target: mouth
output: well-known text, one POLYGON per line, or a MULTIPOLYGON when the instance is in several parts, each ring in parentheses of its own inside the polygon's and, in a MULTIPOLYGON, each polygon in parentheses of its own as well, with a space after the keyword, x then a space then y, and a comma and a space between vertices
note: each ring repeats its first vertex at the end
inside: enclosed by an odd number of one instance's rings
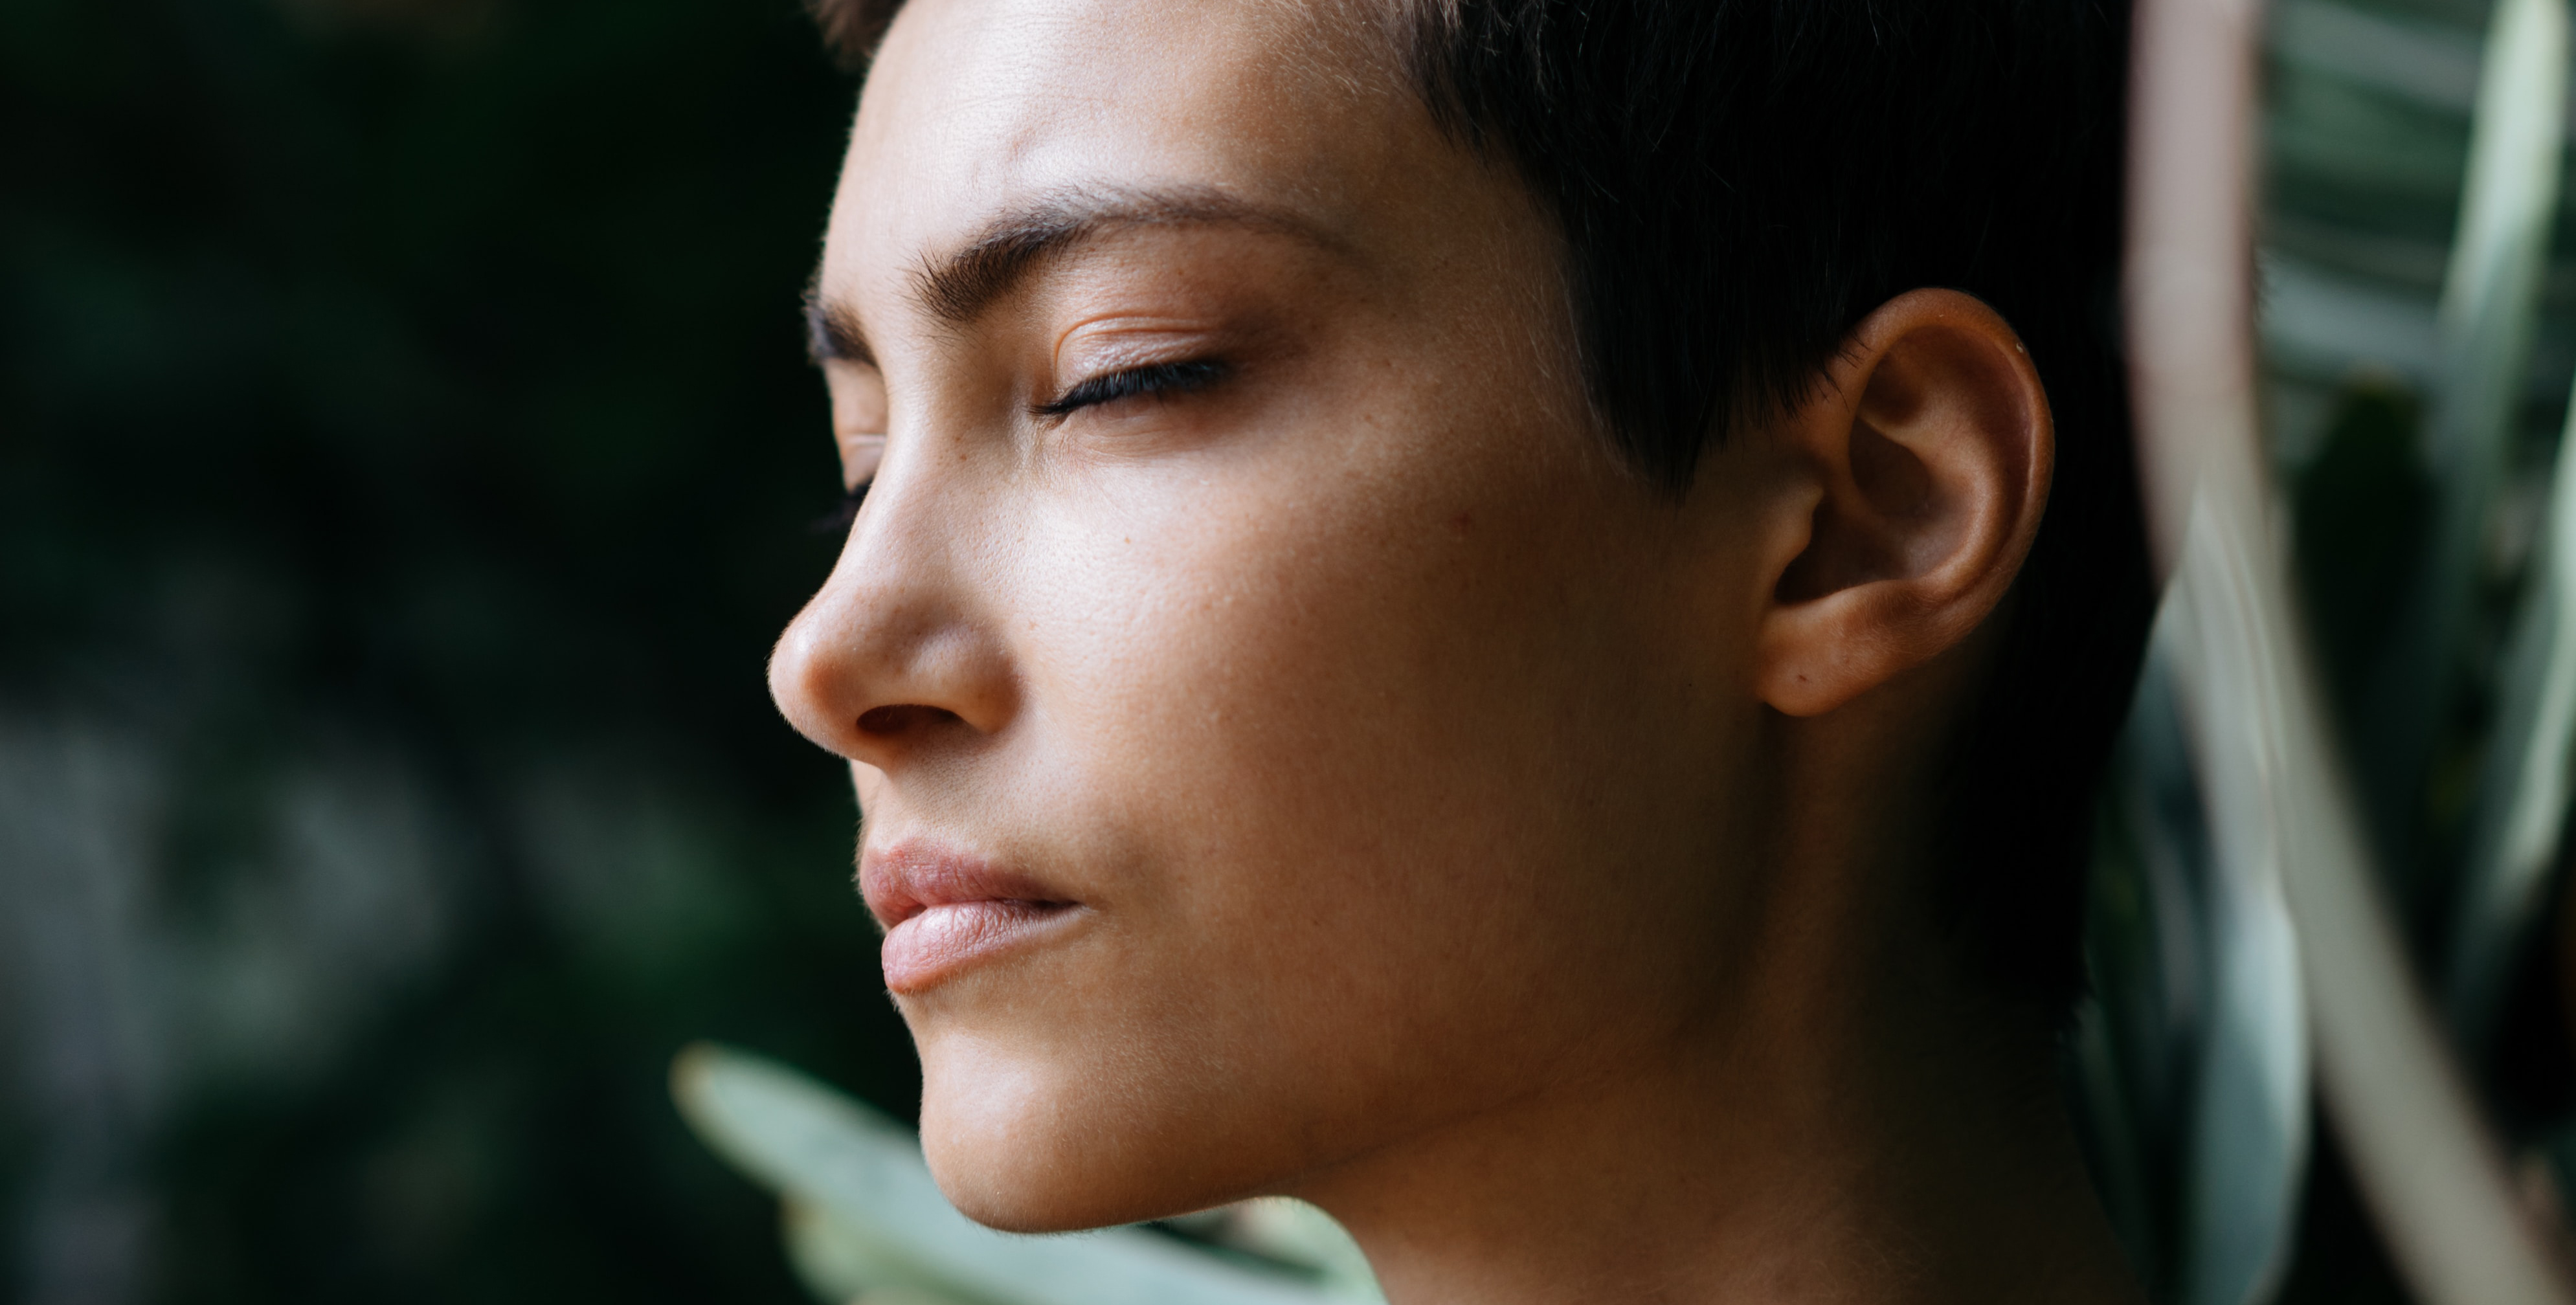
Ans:
POLYGON ((900 996, 924 991, 977 964, 1030 943, 1080 911, 1081 905, 1032 878, 972 856, 931 845, 909 842, 864 855, 858 880, 868 907, 886 930, 880 960, 889 990, 900 996))

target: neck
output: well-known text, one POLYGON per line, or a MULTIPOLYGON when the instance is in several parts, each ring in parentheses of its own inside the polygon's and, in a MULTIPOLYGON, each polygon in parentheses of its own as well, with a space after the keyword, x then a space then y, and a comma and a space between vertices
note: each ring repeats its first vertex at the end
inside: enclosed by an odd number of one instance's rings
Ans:
MULTIPOLYGON (((1365 1248, 1393 1305, 1496 1304, 1565 1300, 2138 1303, 2142 1298, 2091 1189, 2055 1080, 2047 1042, 1964 989, 1927 929, 1856 927, 1855 903, 1886 897, 1883 859, 1813 846, 1783 850, 1803 871, 1779 880, 1808 886, 1797 901, 1770 902, 1719 999, 1662 1045, 1626 1049, 1552 1077, 1512 1103, 1317 1174, 1297 1192, 1338 1216, 1365 1248)), ((1848 823, 1809 819, 1804 829, 1851 828, 1848 823)))
POLYGON ((1368 1252, 1393 1305, 1623 1299, 1671 1301, 2135 1301, 2135 1289, 2090 1188, 2067 1119, 2044 1073, 1978 1073, 1992 1036, 1902 1002, 1918 1021, 1909 1027, 1831 1029, 1788 1009, 1654 1064, 1620 1063, 1558 1084, 1493 1113, 1320 1177, 1304 1194, 1342 1219, 1368 1252))

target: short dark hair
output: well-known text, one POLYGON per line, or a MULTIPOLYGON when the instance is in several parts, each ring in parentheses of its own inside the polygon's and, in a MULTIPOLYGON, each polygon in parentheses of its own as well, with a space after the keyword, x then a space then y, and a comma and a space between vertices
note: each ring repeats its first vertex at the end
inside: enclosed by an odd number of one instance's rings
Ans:
MULTIPOLYGON (((2059 446, 2049 509, 2008 604, 1994 664, 1945 765, 1937 890, 1965 964, 1996 993, 2059 1021, 2083 990, 2082 931, 2093 796, 2133 687, 2153 598, 2116 331, 2128 12, 2125 0, 1387 0, 1415 85, 1442 127, 1470 148, 1510 161, 1560 225, 1586 390, 1633 467, 1673 494, 1685 492, 1710 441, 1805 398, 1853 327, 1879 304, 1919 286, 1959 289, 1991 305, 2022 335, 2050 396, 2059 446)), ((808 0, 830 43, 854 62, 871 51, 902 0, 808 0)))

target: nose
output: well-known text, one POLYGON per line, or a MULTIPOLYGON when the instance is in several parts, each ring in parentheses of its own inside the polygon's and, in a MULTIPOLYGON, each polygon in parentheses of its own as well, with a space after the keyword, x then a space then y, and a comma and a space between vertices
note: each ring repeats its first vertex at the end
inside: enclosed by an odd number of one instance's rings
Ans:
POLYGON ((828 580, 781 636, 770 658, 769 683, 773 699, 786 719, 805 737, 842 757, 891 773, 927 750, 965 745, 1000 733, 1015 711, 1015 676, 1010 656, 989 616, 999 607, 990 576, 979 574, 974 558, 992 553, 972 547, 953 514, 943 526, 920 497, 888 486, 870 495, 828 580))

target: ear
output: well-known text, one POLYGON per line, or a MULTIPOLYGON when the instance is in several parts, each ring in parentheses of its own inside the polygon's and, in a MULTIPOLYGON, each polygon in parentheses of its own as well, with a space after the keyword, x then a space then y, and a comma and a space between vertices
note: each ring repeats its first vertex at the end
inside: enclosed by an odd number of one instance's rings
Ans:
POLYGON ((1795 717, 1826 713, 1959 644, 1996 608, 2008 590, 2036 534, 2053 470, 2053 426, 2039 376, 2014 331, 1984 303, 1954 290, 1917 290, 1885 303, 1855 328, 1813 394, 1777 428, 1814 508, 1799 531, 1792 515, 1769 553, 1779 570, 1758 626, 1756 670, 1760 696, 1775 709, 1795 717))

